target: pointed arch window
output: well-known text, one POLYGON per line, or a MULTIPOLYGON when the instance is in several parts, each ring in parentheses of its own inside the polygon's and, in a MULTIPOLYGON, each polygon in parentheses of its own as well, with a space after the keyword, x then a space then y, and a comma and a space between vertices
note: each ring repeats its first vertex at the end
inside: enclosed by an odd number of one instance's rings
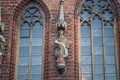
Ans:
POLYGON ((80 25, 81 23, 80 30, 80 40, 81 50, 80 48, 81 56, 81 80, 118 80, 117 77, 117 69, 116 58, 115 37, 114 33, 115 29, 115 20, 113 12, 110 4, 109 1, 105 0, 84 0, 84 1, 81 7, 80 12, 80 25))
POLYGON ((19 45, 19 52, 18 63, 18 67, 17 80, 41 80, 42 64, 42 44, 43 22, 44 17, 42 15, 39 9, 35 6, 31 5, 32 6, 27 7, 23 12, 20 19, 20 35, 19 40, 20 38, 19 45))

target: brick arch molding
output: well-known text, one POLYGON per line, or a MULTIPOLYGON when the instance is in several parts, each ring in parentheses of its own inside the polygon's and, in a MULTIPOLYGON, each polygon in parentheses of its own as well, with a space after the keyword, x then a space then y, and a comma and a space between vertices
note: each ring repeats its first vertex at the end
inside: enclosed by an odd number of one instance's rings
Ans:
MULTIPOLYGON (((12 26, 12 35, 11 50, 11 55, 10 60, 11 58, 10 68, 10 72, 9 76, 10 80, 14 80, 15 75, 16 57, 17 54, 16 53, 18 40, 17 38, 18 34, 19 27, 18 29, 19 23, 19 17, 21 12, 22 14, 22 10, 23 11, 25 7, 30 6, 28 5, 32 3, 38 6, 42 11, 45 16, 45 29, 47 30, 50 24, 50 13, 48 8, 46 4, 41 0, 21 0, 20 3, 19 1, 17 5, 16 5, 12 14, 13 14, 13 18, 11 19, 13 19, 12 26)), ((48 37, 45 38, 50 38, 49 37, 47 32, 46 32, 44 36, 48 36, 48 37)), ((45 41, 46 43, 48 39, 45 41)))

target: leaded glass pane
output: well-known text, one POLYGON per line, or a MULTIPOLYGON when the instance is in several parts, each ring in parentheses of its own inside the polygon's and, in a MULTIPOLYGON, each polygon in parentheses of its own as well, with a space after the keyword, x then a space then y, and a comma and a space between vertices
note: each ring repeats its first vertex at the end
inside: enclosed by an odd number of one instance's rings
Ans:
POLYGON ((19 57, 19 64, 17 65, 28 65, 28 57, 19 57))
POLYGON ((102 33, 101 35, 102 31, 102 30, 97 28, 96 27, 93 31, 94 36, 102 36, 102 33))
POLYGON ((42 46, 42 38, 32 38, 32 46, 42 46))
POLYGON ((28 71, 28 65, 24 65, 26 66, 19 66, 18 71, 20 76, 21 75, 26 75, 27 77, 28 71))
POLYGON ((114 45, 105 45, 105 53, 108 54, 114 54, 115 52, 114 45))
MULTIPOLYGON (((104 40, 104 44, 106 45, 110 45, 110 46, 114 45, 114 41, 113 37, 105 37, 104 40)), ((114 46, 113 47, 114 49, 114 46)))
POLYGON ((102 23, 100 17, 98 16, 94 16, 92 24, 93 29, 94 28, 101 28, 102 27, 102 23))
POLYGON ((114 54, 112 55, 106 55, 106 64, 115 64, 115 59, 114 54))
POLYGON ((105 0, 100 0, 99 4, 103 7, 108 5, 108 2, 105 0))
POLYGON ((114 36, 114 29, 112 28, 106 28, 105 26, 104 32, 104 36, 107 36, 105 37, 110 36, 114 36))
POLYGON ((21 75, 23 76, 19 75, 18 76, 18 80, 28 80, 27 75, 21 75))
POLYGON ((42 61, 41 56, 32 56, 32 60, 31 58, 32 62, 31 65, 41 65, 41 61, 42 63, 41 59, 42 61))
POLYGON ((82 46, 81 49, 81 53, 84 53, 80 55, 87 55, 85 56, 89 55, 90 57, 91 53, 90 50, 91 52, 90 47, 91 46, 82 46))
POLYGON ((82 64, 91 64, 91 56, 82 56, 82 64))
MULTIPOLYGON (((109 21, 107 21, 104 25, 106 26, 103 28, 108 29, 108 28, 111 29, 111 27, 114 31, 113 27, 114 29, 114 24, 109 21)), ((113 33, 114 33, 114 32, 113 31, 113 33)))
POLYGON ((23 56, 26 57, 29 55, 29 47, 20 47, 19 50, 19 54, 20 52, 19 57, 23 56))
POLYGON ((33 32, 32 37, 35 38, 42 37, 42 29, 33 29, 32 34, 33 32))
POLYGON ((34 30, 35 28, 39 29, 38 28, 42 29, 43 26, 42 25, 40 22, 35 22, 34 26, 34 30))
POLYGON ((102 45, 102 37, 95 37, 93 38, 94 42, 93 44, 95 45, 93 46, 102 45))
POLYGON ((29 23, 25 22, 22 24, 20 25, 22 25, 21 28, 22 29, 30 29, 29 23))
POLYGON ((94 80, 104 80, 104 75, 102 74, 95 74, 94 76, 94 80))
POLYGON ((94 12, 98 13, 100 10, 100 6, 99 5, 95 5, 92 7, 94 12))
POLYGON ((85 29, 90 29, 89 23, 87 22, 83 22, 81 26, 81 29, 87 28, 85 29))
POLYGON ((28 47, 29 45, 29 40, 31 39, 27 38, 21 38, 20 41, 20 47, 28 47))
POLYGON ((94 49, 94 55, 102 55, 102 45, 98 45, 93 47, 94 49))
POLYGON ((104 73, 103 70, 103 65, 99 64, 95 64, 94 67, 94 73, 96 74, 100 74, 104 73))
POLYGON ((107 20, 111 19, 113 16, 112 10, 111 12, 110 9, 108 9, 104 10, 104 12, 102 14, 103 17, 107 20))
POLYGON ((81 46, 90 46, 90 38, 82 38, 81 41, 81 46))
POLYGON ((29 37, 30 35, 29 30, 24 30, 26 29, 22 30, 21 28, 21 32, 20 36, 23 37, 29 37))
POLYGON ((40 75, 41 73, 41 66, 35 65, 33 66, 32 64, 31 69, 31 74, 33 74, 40 75))
POLYGON ((90 18, 91 16, 90 11, 86 9, 81 12, 81 17, 85 19, 85 20, 90 18))
POLYGON ((41 76, 40 75, 40 74, 36 75, 31 75, 31 80, 42 80, 41 76))
POLYGON ((95 54, 94 59, 94 64, 103 64, 103 56, 102 55, 98 55, 96 56, 95 54))
POLYGON ((88 28, 82 28, 81 31, 81 37, 90 37, 90 29, 88 28))
POLYGON ((82 67, 82 73, 91 73, 92 69, 91 71, 92 67, 91 69, 91 64, 83 64, 82 67))
MULTIPOLYGON (((82 57, 81 57, 82 71, 82 78, 87 80, 91 80, 91 74, 89 73, 92 73, 91 60, 91 53, 90 49, 91 51, 90 42, 90 27, 88 23, 84 22, 82 23, 81 32, 81 53, 82 57)), ((88 18, 91 16, 90 11, 85 10, 87 11, 83 12, 83 13, 82 17, 86 16, 83 14, 85 13, 89 15, 85 17, 88 18)))
POLYGON ((42 47, 40 46, 32 46, 32 57, 33 55, 37 56, 41 56, 42 54, 42 47))
POLYGON ((116 80, 116 74, 106 74, 106 80, 116 80))
POLYGON ((40 14, 40 13, 37 9, 34 13, 35 16, 39 16, 40 14))
POLYGON ((115 65, 114 64, 108 65, 107 63, 106 68, 106 73, 116 73, 115 65))

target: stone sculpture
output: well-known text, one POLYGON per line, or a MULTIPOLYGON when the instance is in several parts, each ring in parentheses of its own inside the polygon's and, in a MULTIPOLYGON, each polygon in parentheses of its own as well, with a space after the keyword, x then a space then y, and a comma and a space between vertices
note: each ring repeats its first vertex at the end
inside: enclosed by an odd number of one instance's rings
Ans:
POLYGON ((66 22, 64 20, 63 5, 64 0, 60 0, 60 15, 58 23, 57 23, 58 37, 55 41, 56 50, 55 53, 56 61, 57 65, 57 69, 60 74, 63 74, 66 70, 66 57, 68 57, 68 48, 69 44, 67 39, 64 35, 65 29, 66 31, 67 26, 66 22))

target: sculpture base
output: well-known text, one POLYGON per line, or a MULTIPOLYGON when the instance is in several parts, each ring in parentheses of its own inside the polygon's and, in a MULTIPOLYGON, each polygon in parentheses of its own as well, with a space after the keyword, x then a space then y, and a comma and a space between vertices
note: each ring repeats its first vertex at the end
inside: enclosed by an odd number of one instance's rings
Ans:
POLYGON ((61 64, 57 65, 57 70, 60 74, 64 74, 66 71, 65 64, 63 65, 59 65, 61 64))

